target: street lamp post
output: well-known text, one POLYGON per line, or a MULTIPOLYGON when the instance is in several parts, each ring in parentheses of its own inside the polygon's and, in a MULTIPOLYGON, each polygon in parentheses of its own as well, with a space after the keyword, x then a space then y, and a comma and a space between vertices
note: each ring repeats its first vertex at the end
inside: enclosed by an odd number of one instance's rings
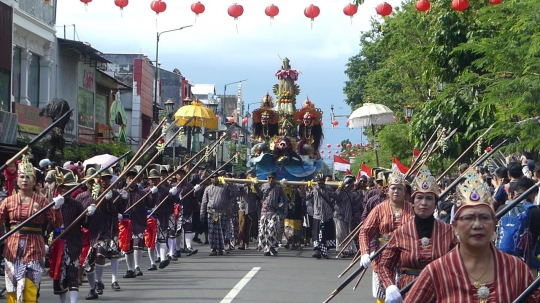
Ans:
POLYGON ((159 59, 159 43, 161 34, 163 34, 169 32, 177 31, 190 27, 194 26, 192 25, 189 25, 178 28, 161 32, 157 32, 156 37, 156 60, 154 80, 154 96, 153 115, 153 119, 155 123, 159 123, 158 119, 159 113, 157 106, 157 102, 158 88, 157 86, 159 73, 159 63, 158 65, 159 59))
MULTIPOLYGON (((171 122, 174 121, 173 114, 174 116, 175 104, 171 99, 169 99, 164 103, 168 118, 169 123, 173 123, 171 122)), ((172 154, 173 162, 173 169, 175 166, 175 156, 176 142, 176 138, 174 138, 172 142, 173 146, 173 156, 172 154)))
MULTIPOLYGON (((241 80, 225 84, 224 87, 224 91, 222 100, 221 105, 222 124, 226 124, 227 120, 226 119, 225 110, 226 94, 226 90, 228 85, 236 84, 248 81, 248 79, 243 79, 245 80, 241 80)), ((221 163, 225 162, 223 160, 223 147, 222 145, 221 154, 221 163)))
MULTIPOLYGON (((187 126, 187 140, 186 142, 187 152, 189 156, 190 157, 191 157, 191 153, 192 135, 192 126, 187 126)), ((193 100, 188 96, 183 100, 184 106, 187 106, 192 104, 193 100)))
POLYGON ((414 109, 410 104, 408 105, 407 105, 405 109, 406 115, 407 120, 410 120, 412 117, 414 113, 414 109))

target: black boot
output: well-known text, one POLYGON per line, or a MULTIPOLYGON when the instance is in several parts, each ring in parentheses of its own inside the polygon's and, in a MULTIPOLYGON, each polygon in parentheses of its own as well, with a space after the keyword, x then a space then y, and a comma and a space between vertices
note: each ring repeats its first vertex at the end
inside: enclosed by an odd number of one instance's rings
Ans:
POLYGON ((91 300, 98 299, 98 296, 96 292, 94 291, 96 290, 90 290, 89 294, 86 296, 86 300, 91 300))

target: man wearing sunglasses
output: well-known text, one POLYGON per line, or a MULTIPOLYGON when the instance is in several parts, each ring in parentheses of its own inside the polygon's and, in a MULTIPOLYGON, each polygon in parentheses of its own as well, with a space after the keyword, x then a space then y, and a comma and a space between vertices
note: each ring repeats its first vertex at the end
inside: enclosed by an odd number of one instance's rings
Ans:
POLYGON ((279 207, 283 207, 284 217, 286 217, 288 212, 288 200, 282 187, 276 181, 276 172, 270 172, 267 177, 268 183, 261 185, 262 199, 262 205, 260 221, 258 249, 263 251, 265 256, 275 256, 278 254, 276 248, 279 236, 277 231, 280 223, 278 211, 279 207))

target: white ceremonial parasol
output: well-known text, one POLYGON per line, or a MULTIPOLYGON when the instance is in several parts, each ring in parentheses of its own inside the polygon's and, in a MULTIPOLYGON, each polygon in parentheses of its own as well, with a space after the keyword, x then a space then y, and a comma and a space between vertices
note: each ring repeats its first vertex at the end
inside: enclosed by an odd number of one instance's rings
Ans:
POLYGON ((85 166, 88 164, 98 164, 102 166, 103 167, 105 167, 115 162, 118 158, 115 156, 107 154, 102 154, 104 155, 98 155, 86 160, 83 162, 83 166, 85 166))
MULTIPOLYGON (((371 126, 372 133, 375 140, 375 125, 383 125, 390 124, 395 122, 394 117, 394 113, 386 105, 372 103, 369 97, 368 102, 364 103, 361 107, 355 110, 349 117, 349 128, 354 128, 371 126)), ((379 166, 379 162, 377 150, 377 146, 375 145, 375 151, 377 166, 379 166)))

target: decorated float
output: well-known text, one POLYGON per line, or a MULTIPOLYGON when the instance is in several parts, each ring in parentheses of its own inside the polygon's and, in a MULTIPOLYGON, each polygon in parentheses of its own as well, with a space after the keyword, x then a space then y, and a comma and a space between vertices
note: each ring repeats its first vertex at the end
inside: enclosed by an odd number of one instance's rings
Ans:
POLYGON ((322 126, 322 112, 308 97, 302 104, 301 108, 296 109, 296 99, 300 92, 299 86, 295 83, 298 79, 300 72, 291 68, 289 58, 284 58, 282 66, 275 74, 279 82, 273 86, 273 93, 276 97, 275 99, 268 93, 262 99, 260 107, 252 112, 253 119, 251 140, 255 142, 249 159, 248 166, 256 168, 258 178, 265 178, 269 172, 276 172, 278 180, 285 179, 292 181, 312 180, 316 171, 322 169, 322 162, 319 151, 323 137, 322 126))

